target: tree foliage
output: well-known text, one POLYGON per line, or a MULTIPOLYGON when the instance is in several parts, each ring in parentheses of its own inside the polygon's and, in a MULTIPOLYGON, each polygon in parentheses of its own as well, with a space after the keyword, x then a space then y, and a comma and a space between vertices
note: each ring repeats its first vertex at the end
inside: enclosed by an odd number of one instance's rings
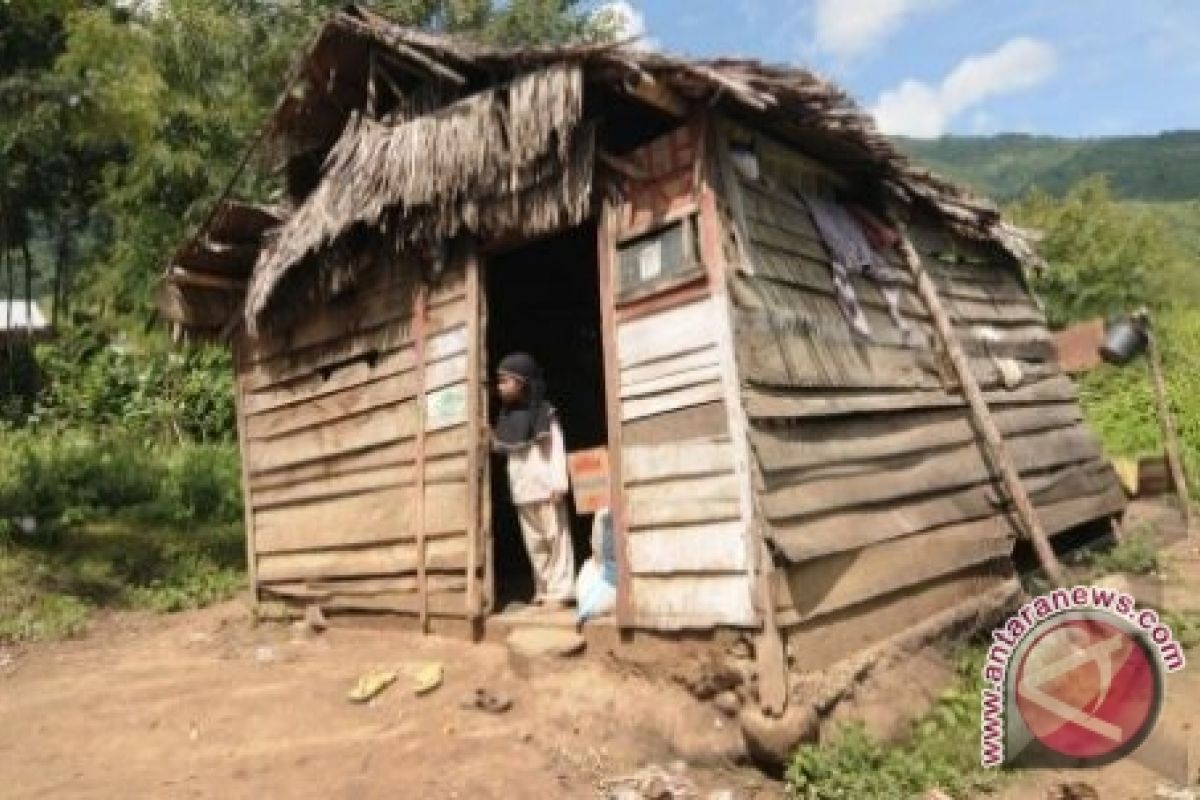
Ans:
MULTIPOLYGON (((248 140, 276 100, 289 65, 322 20, 344 4, 335 0, 6 0, 0 3, 0 206, 0 253, 31 251, 39 269, 32 279, 36 295, 59 294, 55 267, 70 262, 81 304, 100 315, 144 323, 151 314, 153 289, 169 251, 202 216, 231 177, 248 140)), ((381 0, 369 5, 405 24, 469 34, 498 43, 555 42, 612 35, 610 23, 592 18, 573 0, 381 0)), ((261 190, 266 178, 252 175, 247 191, 261 190)))
POLYGON ((1016 222, 1040 231, 1044 237, 1039 249, 1051 266, 1033 279, 1035 288, 1045 301, 1051 323, 1059 325, 1080 319, 1124 313, 1143 305, 1161 309, 1195 300, 1200 296, 1194 268, 1189 268, 1184 249, 1163 220, 1151 210, 1136 211, 1116 201, 1104 176, 1093 176, 1074 185, 1061 200, 1036 189, 1009 209, 1016 222))

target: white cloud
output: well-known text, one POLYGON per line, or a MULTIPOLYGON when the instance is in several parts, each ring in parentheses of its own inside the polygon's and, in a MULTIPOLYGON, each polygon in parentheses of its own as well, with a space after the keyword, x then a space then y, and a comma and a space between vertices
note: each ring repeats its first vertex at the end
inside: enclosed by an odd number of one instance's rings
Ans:
POLYGON ((815 43, 818 49, 840 58, 849 59, 860 56, 899 30, 906 18, 947 5, 956 0, 816 0, 814 13, 815 31, 815 43))
POLYGON ((966 58, 955 67, 937 87, 910 78, 894 88, 883 92, 872 110, 878 125, 883 132, 926 138, 942 135, 954 118, 989 98, 1032 88, 1046 81, 1057 68, 1057 57, 1053 48, 1044 42, 1028 37, 1016 37, 990 53, 966 58))
POLYGON ((598 7, 594 13, 594 18, 603 20, 612 26, 618 40, 634 38, 638 39, 630 46, 643 49, 660 49, 660 42, 655 38, 647 35, 647 27, 644 14, 628 0, 611 0, 598 7))

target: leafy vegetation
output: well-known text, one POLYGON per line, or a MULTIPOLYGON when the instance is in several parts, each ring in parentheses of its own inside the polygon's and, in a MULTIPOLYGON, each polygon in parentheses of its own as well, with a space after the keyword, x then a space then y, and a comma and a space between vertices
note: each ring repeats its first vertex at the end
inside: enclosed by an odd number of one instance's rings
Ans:
POLYGON ((1090 558, 1090 566, 1095 574, 1123 573, 1137 575, 1148 575, 1159 571, 1161 567, 1159 550, 1150 530, 1142 529, 1130 531, 1110 549, 1092 554, 1090 558))
POLYGON ((914 798, 935 787, 954 797, 967 797, 994 787, 1003 779, 1004 773, 983 769, 979 763, 979 727, 981 703, 983 648, 967 649, 959 658, 955 685, 944 693, 931 710, 914 724, 907 739, 893 747, 874 740, 859 724, 841 729, 830 741, 800 747, 786 772, 790 795, 798 800, 848 800, 852 798, 914 798))
MULTIPOLYGON (((175 348, 154 325, 153 294, 171 249, 203 218, 233 177, 247 142, 277 99, 290 63, 321 21, 344 4, 338 0, 5 0, 0 3, 0 298, 34 298, 51 310, 57 335, 50 343, 0 352, 0 640, 77 634, 95 606, 176 610, 226 597, 245 579, 230 354, 221 348, 175 348)), ((608 38, 616 34, 618 18, 591 15, 577 0, 380 0, 370 5, 402 22, 508 44, 608 38)), ((278 188, 276 175, 252 163, 233 187, 242 196, 271 200, 278 188)))
POLYGON ((0 643, 69 637, 84 632, 91 614, 98 608, 144 609, 154 611, 174 611, 202 606, 231 596, 244 585, 244 538, 239 524, 207 525, 191 529, 124 518, 79 524, 63 531, 53 542, 42 537, 28 542, 23 534, 12 532, 0 541, 0 643))

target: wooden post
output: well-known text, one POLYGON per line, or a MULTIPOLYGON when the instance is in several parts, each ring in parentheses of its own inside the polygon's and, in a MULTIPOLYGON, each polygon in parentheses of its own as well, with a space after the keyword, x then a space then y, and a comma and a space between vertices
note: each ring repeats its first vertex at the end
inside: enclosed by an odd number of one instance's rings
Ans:
POLYGON ((618 359, 615 296, 615 212, 610 203, 602 205, 597 238, 597 252, 601 313, 603 357, 610 482, 610 517, 612 522, 617 566, 617 588, 616 621, 619 628, 630 628, 633 621, 628 533, 625 515, 622 470, 623 462, 621 432, 620 376, 618 359))
MULTIPOLYGON (((725 402, 729 415, 730 436, 740 488, 740 510, 750 555, 748 571, 753 575, 756 604, 761 615, 761 630, 754 644, 761 710, 768 716, 781 717, 788 704, 787 658, 776 614, 775 590, 776 574, 774 561, 760 522, 762 518, 754 498, 747 419, 741 396, 741 384, 737 369, 733 329, 733 310, 726 284, 731 268, 726 259, 722 241, 723 226, 708 170, 719 169, 728 194, 740 200, 740 189, 731 182, 736 179, 728 159, 728 145, 723 135, 711 125, 706 125, 701 140, 703 144, 700 158, 706 162, 701 172, 700 205, 701 244, 704 263, 709 266, 713 298, 723 313, 718 324, 725 402)), ((734 235, 738 258, 749 264, 749 255, 744 249, 742 234, 749 227, 744 227, 734 235)), ((745 225, 738 209, 732 211, 739 223, 745 225)))
POLYGON ((902 222, 892 214, 892 223, 900 235, 901 252, 905 263, 916 279, 917 289, 930 314, 939 337, 955 370, 978 432, 983 436, 992 465, 999 473, 1008 491, 1027 538, 1031 541, 1043 570, 1054 585, 1062 585, 1064 576, 1052 546, 1021 480, 1017 467, 990 412, 985 398, 971 370, 969 362, 959 343, 951 321, 943 305, 936 285, 923 266, 902 222))
POLYGON ((416 540, 417 587, 420 631, 428 634, 428 593, 426 559, 425 504, 425 406, 426 402, 425 327, 425 311, 427 290, 423 276, 417 275, 413 294, 412 325, 415 352, 416 386, 415 398, 417 423, 416 427, 414 464, 416 540))
POLYGON ((465 247, 467 337, 467 421, 468 427, 467 448, 467 560, 466 611, 469 619, 477 619, 483 615, 480 587, 479 564, 481 532, 484 528, 481 502, 483 473, 480 462, 486 458, 482 416, 484 412, 482 371, 484 343, 481 334, 480 270, 481 266, 475 241, 468 238, 465 247))
POLYGON ((1186 531, 1190 536, 1192 529, 1192 516, 1191 503, 1186 474, 1179 447, 1178 437, 1169 403, 1157 339, 1147 316, 1144 327, 1147 337, 1147 358, 1149 365, 1156 406, 1164 441, 1168 464, 1181 506, 1186 531))
POLYGON ((244 351, 241 334, 233 339, 232 347, 234 378, 233 382, 241 475, 246 546, 247 572, 251 595, 252 603, 256 608, 259 598, 258 591, 256 547, 255 543, 252 492, 248 462, 247 438, 243 396, 244 388, 242 371, 244 351))

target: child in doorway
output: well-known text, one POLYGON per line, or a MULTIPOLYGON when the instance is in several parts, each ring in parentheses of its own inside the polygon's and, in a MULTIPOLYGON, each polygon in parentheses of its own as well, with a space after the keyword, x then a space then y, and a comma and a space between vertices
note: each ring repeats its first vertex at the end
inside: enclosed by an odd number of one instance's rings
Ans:
POLYGON ((532 357, 524 353, 513 353, 502 359, 497 369, 497 388, 502 404, 493 435, 493 449, 506 454, 510 493, 515 506, 527 552, 533 567, 535 583, 534 605, 564 607, 573 600, 574 560, 565 496, 568 489, 567 461, 562 431, 554 408, 547 402, 541 368, 532 357))

